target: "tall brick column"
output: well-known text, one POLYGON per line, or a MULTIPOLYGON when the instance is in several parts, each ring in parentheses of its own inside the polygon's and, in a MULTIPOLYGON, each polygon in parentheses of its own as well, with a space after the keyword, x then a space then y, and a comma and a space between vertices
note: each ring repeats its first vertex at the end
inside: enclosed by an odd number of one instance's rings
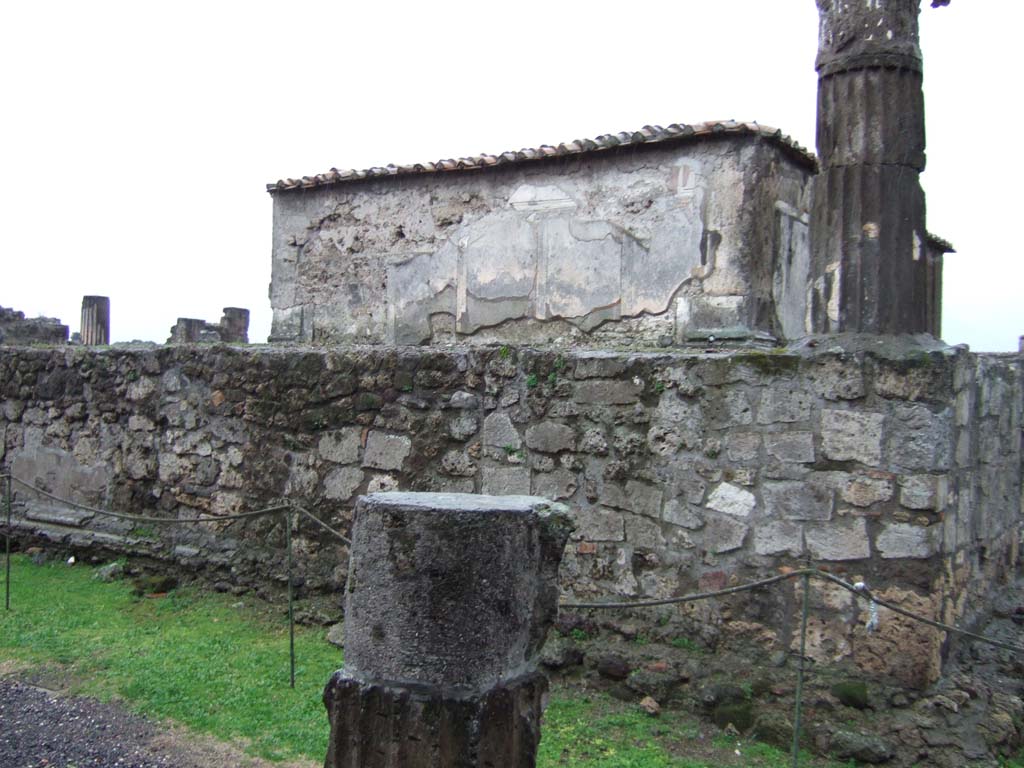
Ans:
POLYGON ((470 768, 490 766, 533 768, 540 736, 541 698, 547 687, 546 678, 537 670, 536 657, 557 611, 557 572, 564 546, 572 527, 564 507, 537 497, 417 493, 382 493, 361 497, 356 506, 345 614, 345 666, 333 675, 323 694, 331 726, 326 768, 470 768))
POLYGON ((80 333, 82 345, 109 345, 110 333, 110 298, 103 296, 84 296, 82 302, 80 333))
POLYGON ((920 0, 817 0, 820 17, 817 147, 822 169, 815 183, 811 225, 814 279, 813 325, 816 332, 913 333, 931 331, 928 306, 931 299, 926 249, 925 197, 918 179, 925 166, 925 132, 921 53, 918 45, 920 0))

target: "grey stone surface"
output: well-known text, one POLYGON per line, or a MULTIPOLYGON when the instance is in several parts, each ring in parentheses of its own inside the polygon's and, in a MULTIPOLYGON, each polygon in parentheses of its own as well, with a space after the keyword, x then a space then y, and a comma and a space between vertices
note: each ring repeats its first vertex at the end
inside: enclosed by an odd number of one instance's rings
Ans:
POLYGON ((869 507, 876 503, 887 501, 893 497, 894 490, 892 479, 888 477, 865 475, 850 475, 839 484, 840 490, 840 496, 843 501, 858 507, 869 507))
POLYGON ((457 440, 465 440, 473 436, 479 430, 479 420, 475 413, 462 413, 448 423, 448 430, 450 435, 457 440))
POLYGON ((787 387, 773 387, 762 391, 757 420, 759 424, 788 423, 805 421, 810 418, 813 399, 809 393, 804 392, 787 387))
POLYGON ((557 453, 575 448, 575 433, 572 428, 564 424, 546 421, 528 428, 525 435, 525 442, 530 449, 546 453, 557 453))
POLYGON ((833 491, 826 483, 815 481, 806 482, 788 481, 765 482, 761 488, 766 512, 771 518, 806 521, 826 521, 831 519, 834 503, 833 491))
POLYGON ((362 496, 356 506, 345 616, 345 672, 357 680, 417 683, 477 691, 535 669, 537 655, 557 609, 557 574, 562 548, 572 528, 565 508, 538 497, 394 493, 362 496))
POLYGON ((692 530, 696 530, 704 526, 704 519, 699 509, 679 499, 671 499, 663 506, 663 520, 673 525, 692 530))
POLYGON ((803 528, 800 524, 784 520, 776 520, 759 523, 754 527, 753 546, 756 554, 764 556, 787 554, 794 556, 801 556, 804 550, 803 528))
POLYGON ((706 504, 710 509, 737 517, 748 517, 756 507, 756 497, 750 491, 728 483, 722 483, 709 494, 706 504))
POLYGON ((508 414, 502 411, 492 413, 485 418, 483 428, 483 441, 485 445, 501 449, 517 450, 522 447, 522 439, 518 431, 512 423, 508 414))
POLYGON ((769 435, 765 437, 765 443, 768 454, 780 461, 796 463, 812 463, 815 459, 814 436, 812 432, 790 432, 769 435))
POLYGON ((871 466, 877 466, 881 463, 884 414, 824 409, 821 416, 822 448, 824 455, 828 458, 840 461, 855 461, 871 466))
POLYGON ((582 404, 599 404, 618 405, 636 402, 643 388, 641 384, 628 380, 589 380, 578 383, 575 388, 574 397, 575 401, 582 404))
POLYGON ((384 470, 400 470, 411 449, 411 440, 405 435, 393 435, 377 431, 371 431, 368 435, 363 457, 362 465, 365 467, 384 470))
MULTIPOLYGON (((353 500, 361 492, 394 489, 523 492, 563 496, 581 526, 575 545, 567 553, 561 582, 575 595, 665 596, 698 590, 700 564, 757 577, 776 572, 804 553, 805 526, 819 555, 843 544, 834 557, 860 555, 846 530, 864 520, 872 540, 869 560, 850 560, 877 590, 904 589, 908 578, 933 595, 969 595, 956 603, 960 621, 971 622, 983 611, 996 567, 1014 563, 1020 516, 1020 421, 1024 368, 1015 356, 979 356, 963 350, 946 350, 956 373, 924 386, 921 349, 904 340, 822 338, 779 354, 718 351, 602 353, 599 377, 576 381, 577 353, 570 348, 461 350, 364 348, 322 349, 171 347, 153 350, 5 348, 0 360, 5 466, 30 482, 86 502, 149 515, 190 517, 266 507, 288 497, 347 535, 353 500), (826 456, 815 413, 821 410, 884 417, 881 456, 877 467, 826 456), (788 387, 815 395, 809 422, 734 423, 723 404, 731 391, 757 420, 764 390, 788 387), (941 451, 919 453, 927 468, 906 470, 891 449, 891 435, 902 431, 938 444, 947 429, 962 444, 962 464, 944 471, 941 451), (398 469, 365 468, 356 437, 375 435, 407 439, 409 449, 398 469), (548 454, 525 449, 521 435, 549 420, 574 430, 577 450, 548 454), (611 381, 639 388, 633 403, 574 403, 576 385, 611 381), (447 425, 466 413, 508 430, 498 445, 486 445, 481 432, 457 443, 447 425), (851 379, 865 375, 865 396, 837 403, 818 391, 820 375, 839 382, 844 365, 851 379), (680 435, 676 451, 654 453, 648 437, 655 426, 680 435), (756 503, 746 517, 721 512, 724 491, 756 503), (971 405, 955 424, 953 402, 966 392, 971 405), (875 376, 884 369, 887 397, 879 397, 875 376), (505 451, 505 440, 516 438, 523 447, 505 451), (903 368, 916 373, 901 384, 897 377, 903 368), (534 371, 542 383, 530 388, 526 378, 534 371), (940 558, 949 556, 959 564, 951 572, 940 558), (128 383, 145 383, 127 400, 128 383), (550 415, 560 403, 576 410, 550 415)), ((226 581, 253 586, 284 567, 281 539, 260 526, 223 520, 178 540, 161 527, 145 542, 110 523, 32 520, 28 493, 18 493, 18 544, 82 545, 91 553, 142 553, 153 562, 179 568, 175 546, 199 549, 189 563, 226 581)), ((343 584, 347 552, 325 532, 303 522, 295 567, 312 595, 343 584)), ((872 638, 852 640, 853 623, 822 624, 822 642, 862 649, 872 638)), ((722 617, 721 632, 779 630, 766 615, 722 617), (748 619, 764 629, 732 627, 748 619)), ((929 346, 927 372, 942 369, 929 346)))
POLYGON ((841 517, 827 525, 818 523, 808 524, 805 528, 806 543, 812 557, 817 560, 832 561, 860 560, 869 558, 871 554, 865 519, 861 517, 841 517))
POLYGON ((321 457, 329 461, 341 464, 348 464, 357 462, 361 440, 361 430, 357 428, 346 428, 325 433, 318 442, 318 452, 321 457))
MULTIPOLYGON (((530 495, 530 470, 523 466, 514 467, 483 467, 481 471, 481 493, 491 495, 530 495)), ((551 498, 556 498, 542 493, 538 493, 535 495, 551 498)))
POLYGON ((555 500, 569 499, 574 494, 578 486, 578 481, 576 473, 563 468, 557 468, 550 472, 535 474, 533 482, 533 493, 538 496, 555 500))
POLYGON ((909 509, 920 510, 927 510, 940 509, 940 496, 944 497, 947 484, 946 476, 922 475, 911 475, 899 477, 899 500, 901 505, 909 509))
POLYGON ((901 523, 887 523, 876 538, 876 548, 883 559, 922 559, 931 557, 938 552, 940 547, 941 529, 937 526, 923 526, 901 523))
POLYGON ((952 461, 952 412, 948 409, 936 414, 925 405, 901 404, 894 406, 888 445, 890 459, 895 466, 914 471, 941 470, 948 469, 952 461))
POLYGON ((749 529, 747 524, 730 515, 711 513, 707 517, 705 526, 703 530, 703 541, 705 549, 715 554, 722 554, 742 548, 749 529))
POLYGON ((576 524, 576 532, 572 537, 597 542, 621 542, 625 540, 624 518, 621 512, 607 507, 598 506, 592 507, 571 508, 571 514, 576 524))

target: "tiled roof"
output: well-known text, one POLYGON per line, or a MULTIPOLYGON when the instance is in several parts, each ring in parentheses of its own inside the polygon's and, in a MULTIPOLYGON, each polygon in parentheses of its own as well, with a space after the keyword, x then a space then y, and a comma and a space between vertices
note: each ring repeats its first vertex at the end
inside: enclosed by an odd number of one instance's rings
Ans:
POLYGON ((266 185, 269 192, 306 189, 371 178, 453 171, 476 170, 510 164, 610 150, 618 147, 692 140, 723 135, 759 136, 782 147, 811 168, 817 168, 816 157, 780 131, 754 122, 717 121, 692 125, 672 124, 666 127, 648 126, 631 133, 606 134, 592 139, 580 139, 555 146, 546 145, 493 155, 486 154, 421 164, 379 167, 362 170, 341 170, 333 168, 326 173, 294 179, 285 179, 266 185))

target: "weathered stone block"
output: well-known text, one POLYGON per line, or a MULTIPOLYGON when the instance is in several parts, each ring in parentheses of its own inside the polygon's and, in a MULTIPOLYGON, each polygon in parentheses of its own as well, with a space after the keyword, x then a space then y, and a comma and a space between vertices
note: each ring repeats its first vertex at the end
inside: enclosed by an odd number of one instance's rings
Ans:
MULTIPOLYGON (((760 451, 762 439, 758 433, 736 433, 728 436, 726 440, 726 454, 730 461, 741 462, 752 461, 758 458, 760 451)), ((768 436, 769 441, 775 436, 768 436)))
POLYGON ((694 530, 700 529, 704 524, 704 519, 700 510, 682 500, 672 499, 664 504, 662 519, 666 522, 679 527, 694 530))
POLYGON ((786 553, 796 557, 802 555, 804 550, 803 529, 800 524, 783 520, 763 522, 755 526, 753 543, 755 553, 759 555, 776 555, 786 553))
POLYGON ((661 518, 661 507, 664 493, 661 488, 635 480, 629 480, 624 488, 611 483, 605 483, 601 496, 601 503, 613 507, 624 509, 655 518, 661 518))
POLYGON ((840 561, 866 559, 871 555, 869 538, 867 532, 865 519, 861 517, 848 517, 835 520, 828 524, 808 524, 805 529, 806 542, 812 557, 818 560, 833 561, 840 561))
POLYGON ((362 465, 364 467, 386 470, 400 470, 411 450, 411 440, 403 435, 393 435, 377 431, 371 431, 368 436, 364 453, 362 465))
POLYGON ((456 440, 465 440, 473 436, 477 431, 479 427, 479 422, 476 414, 465 412, 448 422, 448 432, 456 440))
POLYGON ((893 497, 893 481, 887 477, 866 475, 851 475, 840 487, 841 498, 846 502, 858 507, 868 507, 876 503, 887 501, 893 497))
POLYGON ((942 508, 947 484, 947 476, 923 475, 908 475, 899 477, 900 497, 900 504, 908 509, 921 510, 930 510, 942 508))
MULTIPOLYGON (((515 467, 483 467, 481 475, 481 492, 484 494, 500 496, 507 495, 530 495, 530 470, 524 466, 515 467)), ((547 497, 554 499, 555 497, 542 494, 547 497)))
POLYGON ((828 400, 854 400, 864 397, 866 391, 862 360, 858 358, 826 358, 807 368, 814 392, 828 400))
POLYGON ((710 394, 703 410, 710 426, 715 429, 724 429, 737 426, 750 425, 753 421, 753 414, 747 394, 741 390, 733 389, 720 389, 710 394))
POLYGON ((535 474, 533 482, 533 493, 538 496, 555 500, 569 499, 575 492, 578 486, 577 474, 567 469, 559 468, 549 472, 535 474))
POLYGON ((561 423, 547 421, 527 429, 525 438, 526 444, 530 449, 546 453, 556 453, 567 450, 573 450, 575 446, 575 431, 570 427, 561 423))
POLYGON ((635 548, 661 549, 665 547, 665 540, 659 524, 651 519, 630 515, 624 520, 625 530, 625 540, 635 548))
POLYGON ((703 543, 704 549, 715 554, 722 554, 739 549, 743 546, 749 527, 748 525, 732 516, 723 514, 710 514, 707 518, 703 532, 703 543))
POLYGON ((341 467, 329 473, 324 480, 324 494, 327 499, 346 501, 352 497, 363 481, 363 472, 355 467, 341 467))
POLYGON ((876 466, 881 462, 883 433, 884 414, 826 409, 821 412, 822 446, 824 455, 828 458, 840 461, 857 461, 870 466, 876 466))
POLYGON ((937 526, 920 526, 903 523, 888 523, 878 535, 875 544, 878 551, 883 559, 923 559, 931 557, 937 553, 940 547, 941 529, 937 526))
POLYGON ((574 508, 570 511, 577 526, 572 538, 600 542, 620 542, 625 541, 624 519, 622 513, 616 510, 598 506, 574 508))
POLYGON ((470 478, 476 474, 477 466, 473 460, 466 452, 455 449, 449 451, 442 457, 441 466, 445 474, 453 476, 470 478))
POLYGON ((812 432, 787 432, 765 436, 765 444, 769 454, 780 461, 795 463, 813 463, 815 459, 814 436, 812 432))
POLYGON ((570 527, 565 507, 529 495, 500 497, 460 494, 387 493, 360 497, 356 508, 345 612, 345 671, 358 678, 399 681, 477 690, 491 686, 535 659, 556 609, 558 564, 570 527))
POLYGON ((503 449, 516 450, 520 449, 522 445, 522 440, 518 431, 512 423, 509 415, 505 412, 493 412, 485 418, 483 428, 483 439, 484 445, 503 449))
POLYGON ((800 481, 781 481, 765 482, 762 488, 762 497, 764 501, 766 513, 770 518, 809 521, 826 521, 831 519, 834 505, 833 490, 824 482, 811 480, 806 482, 800 481))
POLYGON ((580 381, 574 388, 574 401, 581 404, 599 404, 616 405, 636 403, 643 390, 643 382, 637 383, 630 380, 596 380, 580 381))
POLYGON ((944 470, 949 468, 952 460, 952 415, 949 409, 934 414, 927 406, 899 404, 894 406, 888 445, 890 464, 909 470, 944 470))
POLYGON ((790 388, 772 387, 763 391, 761 396, 757 420, 759 424, 788 423, 804 421, 810 418, 811 410, 814 400, 812 396, 808 393, 790 388))
POLYGON ((580 441, 578 448, 580 452, 595 455, 605 455, 608 451, 608 443, 603 433, 597 429, 588 429, 584 433, 580 441))
POLYGON ((318 444, 318 454, 325 460, 341 464, 348 464, 358 462, 358 455, 361 442, 361 429, 352 427, 328 432, 323 434, 318 444))
POLYGON ((595 351, 588 351, 578 356, 574 373, 575 378, 580 379, 605 378, 613 378, 625 371, 627 364, 627 359, 623 356, 615 353, 595 351))
POLYGON ((712 491, 707 500, 707 506, 711 509, 737 517, 748 517, 756 506, 756 498, 754 494, 740 487, 727 483, 722 483, 712 491))

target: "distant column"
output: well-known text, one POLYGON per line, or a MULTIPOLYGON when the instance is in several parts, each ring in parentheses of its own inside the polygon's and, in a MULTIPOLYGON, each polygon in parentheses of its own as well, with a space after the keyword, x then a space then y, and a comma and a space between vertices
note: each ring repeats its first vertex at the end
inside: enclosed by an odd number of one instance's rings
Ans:
POLYGON ((540 735, 541 700, 548 683, 537 669, 537 655, 557 611, 558 567, 571 527, 565 507, 537 497, 418 493, 379 493, 359 498, 356 507, 346 599, 344 667, 333 675, 324 693, 331 729, 325 768, 534 768, 540 735))
POLYGON ((80 331, 82 344, 90 346, 97 345, 108 345, 110 341, 110 298, 103 296, 84 296, 82 301, 81 322, 80 331))
POLYGON ((232 307, 225 307, 223 311, 223 316, 220 321, 220 333, 221 341, 227 343, 248 343, 248 329, 250 314, 248 309, 232 307))
POLYGON ((1019 337, 1019 353, 1024 354, 1024 335, 1023 335, 1019 337))

